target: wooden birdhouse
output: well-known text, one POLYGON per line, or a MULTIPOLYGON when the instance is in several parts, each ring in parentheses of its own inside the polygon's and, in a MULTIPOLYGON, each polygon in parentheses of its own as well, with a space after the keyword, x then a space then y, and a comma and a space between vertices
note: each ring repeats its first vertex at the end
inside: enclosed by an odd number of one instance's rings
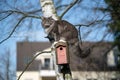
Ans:
POLYGON ((69 55, 67 43, 63 42, 59 42, 55 45, 56 51, 55 49, 56 53, 56 64, 59 64, 57 65, 62 64, 69 64, 69 55))

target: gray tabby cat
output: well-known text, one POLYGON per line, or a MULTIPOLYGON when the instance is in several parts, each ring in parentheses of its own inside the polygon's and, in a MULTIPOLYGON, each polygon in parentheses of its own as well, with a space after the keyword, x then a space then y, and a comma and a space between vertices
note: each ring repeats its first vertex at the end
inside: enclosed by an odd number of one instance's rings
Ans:
POLYGON ((52 43, 55 41, 60 41, 58 40, 63 39, 68 42, 69 47, 70 51, 70 53, 72 53, 80 56, 81 57, 85 57, 89 55, 85 53, 83 54, 82 55, 82 51, 79 44, 78 32, 76 28, 70 23, 64 20, 57 20, 57 21, 52 18, 53 17, 49 17, 47 18, 43 17, 42 20, 42 26, 45 30, 45 32, 49 35, 47 37, 50 41, 52 43))

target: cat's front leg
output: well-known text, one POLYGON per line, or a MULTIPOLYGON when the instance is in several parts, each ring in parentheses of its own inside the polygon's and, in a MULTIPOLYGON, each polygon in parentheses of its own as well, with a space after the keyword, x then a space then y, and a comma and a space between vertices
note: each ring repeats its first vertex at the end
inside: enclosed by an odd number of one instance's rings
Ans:
POLYGON ((55 41, 59 41, 60 39, 60 38, 59 34, 55 33, 52 33, 54 37, 55 41))

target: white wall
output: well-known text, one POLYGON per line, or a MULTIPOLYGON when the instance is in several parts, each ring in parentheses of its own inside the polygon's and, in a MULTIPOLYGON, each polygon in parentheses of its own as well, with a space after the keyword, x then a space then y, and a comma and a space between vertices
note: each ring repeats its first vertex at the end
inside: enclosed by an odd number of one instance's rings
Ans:
POLYGON ((107 55, 107 65, 110 67, 115 67, 116 65, 115 61, 115 57, 114 54, 115 54, 113 50, 111 50, 107 55))
POLYGON ((44 66, 45 62, 44 63, 45 58, 49 58, 50 60, 50 69, 53 70, 53 61, 52 54, 50 53, 45 53, 40 55, 34 60, 41 60, 41 62, 40 66, 43 66, 44 66), (41 65, 41 64, 42 64, 43 65, 41 65))
MULTIPOLYGON (((102 80, 111 80, 112 78, 116 78, 116 72, 111 72, 113 71, 109 72, 101 72, 97 71, 99 72, 91 71, 86 72, 88 71, 83 71, 77 72, 79 71, 75 71, 71 73, 73 74, 72 75, 73 79, 78 80, 89 80, 87 79, 95 80, 93 79, 102 80)), ((120 74, 118 74, 119 76, 120 76, 120 74)), ((119 78, 120 78, 120 77, 119 77, 119 78)))
MULTIPOLYGON (((25 71, 25 72, 20 79, 21 80, 40 80, 39 72, 37 71, 25 71)), ((17 71, 17 79, 19 75, 20 75, 21 71, 17 71)))

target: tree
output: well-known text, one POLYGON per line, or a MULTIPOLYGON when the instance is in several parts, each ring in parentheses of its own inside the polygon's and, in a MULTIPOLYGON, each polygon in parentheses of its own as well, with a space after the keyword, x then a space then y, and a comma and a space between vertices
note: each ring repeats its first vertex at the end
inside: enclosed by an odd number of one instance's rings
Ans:
POLYGON ((0 59, 1 61, 0 66, 1 66, 0 70, 1 68, 0 73, 0 79, 3 80, 14 80, 16 75, 15 74, 15 70, 14 70, 10 67, 12 67, 11 55, 9 50, 7 48, 6 53, 2 54, 1 53, 0 59))
POLYGON ((114 0, 116 1, 112 0, 105 0, 105 1, 108 6, 108 7, 104 9, 104 11, 109 12, 111 16, 111 20, 108 24, 108 26, 111 30, 111 31, 114 35, 114 39, 115 45, 117 45, 119 49, 120 52, 120 14, 119 16, 120 12, 120 3, 119 5, 120 1, 120 0, 114 0))
MULTIPOLYGON (((100 13, 102 12, 97 11, 99 7, 104 7, 106 6, 104 2, 102 1, 81 0, 73 0, 75 1, 70 0, 66 2, 65 1, 55 0, 54 2, 56 10, 56 11, 61 19, 67 19, 68 22, 72 21, 72 25, 73 24, 79 29, 78 33, 79 32, 81 36, 80 38, 84 41, 85 40, 97 41, 96 40, 100 42, 106 40, 110 40, 107 38, 113 34, 109 33, 108 28, 106 28, 106 24, 109 22, 109 18, 108 14, 100 13), (97 10, 93 9, 95 10, 92 9, 96 7, 97 10), (88 4, 91 3, 88 7, 87 3, 88 4), (73 12, 75 12, 74 14, 70 14, 73 12), (101 37, 96 37, 99 35, 101 37), (76 17, 77 15, 77 19, 76 17), (74 19, 76 20, 73 20, 74 19), (100 29, 102 30, 99 30, 100 29)), ((20 1, 18 0, 10 2, 10 1, 5 0, 1 2, 2 6, 1 4, 0 18, 1 30, 2 33, 0 33, 0 44, 1 44, 11 38, 14 37, 18 38, 19 37, 18 34, 21 33, 32 31, 34 30, 34 32, 40 30, 41 30, 40 23, 41 18, 42 14, 42 10, 39 4, 39 0, 35 1, 20 1), (27 4, 24 4, 25 3, 27 4), (6 24, 7 23, 9 24, 6 24)), ((28 38, 27 38, 28 40, 30 39, 28 38)), ((21 36, 20 37, 21 39, 21 36)))
MULTIPOLYGON (((120 3, 119 5, 120 1, 120 0, 104 0, 107 5, 107 7, 103 8, 99 8, 99 10, 100 10, 104 13, 109 13, 110 17, 109 22, 108 21, 106 26, 108 27, 110 34, 111 32, 114 36, 114 41, 113 45, 118 47, 119 51, 120 51, 120 14, 119 16, 120 12, 120 3)), ((118 55, 119 56, 120 58, 120 55, 118 55)), ((120 63, 118 63, 119 64, 120 66, 120 63)))
MULTIPOLYGON (((14 36, 16 37, 18 33, 29 30, 35 30, 42 29, 39 27, 40 23, 39 19, 40 20, 42 15, 41 12, 41 8, 39 4, 39 0, 36 1, 38 2, 30 1, 18 1, 20 0, 13 1, 9 2, 11 1, 3 0, 5 1, 1 1, 1 8, 0 15, 1 15, 0 19, 1 29, 3 32, 4 33, 0 33, 1 37, 0 38, 0 44, 7 40, 8 39, 12 36, 13 38, 14 36), (24 4, 25 3, 27 4, 24 4), (9 24, 6 24, 7 23, 9 24)), ((106 19, 106 15, 102 14, 99 12, 95 11, 94 12, 92 8, 96 6, 97 7, 99 7, 98 3, 99 4, 101 2, 101 4, 103 4, 102 1, 92 1, 86 0, 85 1, 81 0, 76 0, 72 2, 72 0, 70 0, 67 2, 62 1, 58 0, 56 0, 54 1, 55 7, 57 12, 60 17, 61 18, 65 19, 72 20, 71 18, 75 19, 75 16, 77 16, 76 20, 71 22, 78 28, 80 26, 81 26, 82 34, 82 39, 88 38, 88 37, 92 35, 89 33, 96 31, 97 33, 97 29, 100 26, 105 24, 105 22, 103 23, 103 20, 106 19), (87 7, 86 3, 88 4, 89 1, 92 4, 88 6, 87 7), (71 12, 75 12, 75 14, 71 14, 71 12), (89 13, 91 14, 87 14, 86 11, 89 13), (89 27, 88 29, 84 27, 89 27), (83 36, 85 35, 86 37, 83 36), (101 16, 99 15, 101 14, 101 16), (100 24, 101 22, 102 24, 100 24), (92 6, 93 5, 95 6, 92 6), (90 18, 87 18, 88 17, 90 18)), ((102 37, 101 40, 106 37, 107 33, 104 34, 106 35, 102 37)), ((96 36, 92 38, 94 38, 97 36, 93 35, 96 36)))
MULTIPOLYGON (((84 41, 88 39, 89 40, 93 41, 98 41, 98 43, 109 39, 113 33, 110 32, 109 27, 106 27, 110 20, 111 19, 110 14, 106 13, 101 13, 101 11, 99 11, 99 8, 104 9, 102 8, 107 8, 107 7, 103 0, 98 1, 96 0, 68 0, 67 2, 62 0, 54 0, 55 7, 57 12, 61 19, 65 19, 74 25, 75 25, 79 32, 81 32, 81 39, 84 41)), ((35 30, 35 31, 39 30, 40 31, 42 29, 40 25, 40 22, 42 14, 42 10, 39 3, 39 0, 32 1, 30 0, 9 0, 5 0, 0 2, 1 5, 0 6, 1 11, 0 12, 0 31, 0 44, 1 44, 13 37, 17 37, 17 34, 24 31, 35 30)), ((114 46, 114 45, 110 48, 106 49, 105 53, 109 52, 114 46)), ((91 46, 87 46, 90 48, 96 47, 98 45, 93 45, 91 46)), ((40 33, 39 35, 41 36, 40 33)))
MULTIPOLYGON (((113 1, 107 0, 104 1, 108 4, 108 10, 107 10, 111 15, 111 22, 109 23, 109 27, 110 27, 114 35, 114 40, 115 38, 114 42, 116 46, 117 45, 120 52, 120 14, 119 16, 120 12, 120 3, 119 5, 120 1, 118 0, 114 0, 116 1, 111 0, 113 1)), ((118 64, 119 64, 120 67, 120 59, 118 64)), ((118 55, 119 56, 120 58, 120 55, 118 55)))
POLYGON ((119 17, 120 11, 120 7, 119 3, 120 1, 118 0, 113 1, 115 0, 104 0, 107 5, 107 6, 103 8, 103 7, 98 8, 98 10, 102 11, 104 13, 108 13, 110 17, 109 22, 107 22, 106 26, 108 27, 110 34, 111 32, 114 36, 114 45, 117 45, 120 51, 120 15, 119 17))

